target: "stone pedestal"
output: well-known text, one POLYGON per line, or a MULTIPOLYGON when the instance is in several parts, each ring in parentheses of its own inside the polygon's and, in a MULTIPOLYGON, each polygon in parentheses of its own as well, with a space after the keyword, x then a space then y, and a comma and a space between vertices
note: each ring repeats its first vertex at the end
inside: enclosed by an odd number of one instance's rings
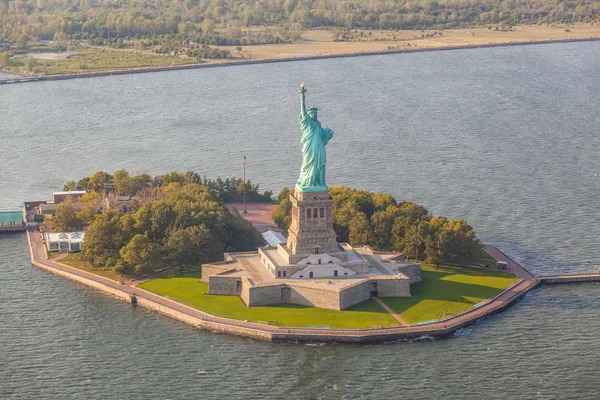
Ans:
POLYGON ((288 233, 287 248, 292 255, 329 254, 338 253, 340 250, 338 246, 332 220, 332 210, 333 200, 327 191, 321 192, 301 192, 296 189, 290 196, 292 204, 292 221, 288 233))

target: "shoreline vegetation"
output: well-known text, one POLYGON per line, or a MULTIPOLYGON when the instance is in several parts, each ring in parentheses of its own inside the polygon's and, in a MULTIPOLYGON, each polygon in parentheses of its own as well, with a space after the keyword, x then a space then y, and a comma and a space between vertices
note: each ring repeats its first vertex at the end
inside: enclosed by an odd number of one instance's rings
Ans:
POLYGON ((270 63, 315 60, 320 59, 453 50, 600 40, 600 25, 582 24, 568 27, 518 26, 502 30, 493 29, 489 26, 443 30, 396 31, 356 30, 345 40, 338 40, 339 33, 328 30, 305 30, 298 41, 280 44, 258 44, 241 47, 223 46, 217 47, 235 55, 226 59, 201 59, 168 55, 158 55, 133 49, 116 49, 78 44, 60 47, 61 51, 52 53, 42 47, 38 49, 43 55, 38 58, 31 58, 32 53, 27 51, 13 55, 10 60, 21 59, 18 66, 3 67, 0 72, 16 76, 3 79, 0 83, 20 83, 45 80, 58 80, 138 73, 270 63), (63 52, 69 55, 62 57, 63 52))

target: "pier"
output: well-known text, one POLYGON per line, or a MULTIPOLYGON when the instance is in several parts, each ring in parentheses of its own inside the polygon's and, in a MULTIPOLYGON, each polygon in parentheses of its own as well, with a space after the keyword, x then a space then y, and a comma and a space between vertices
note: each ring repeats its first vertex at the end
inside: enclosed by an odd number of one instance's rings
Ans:
POLYGON ((540 276, 536 278, 543 284, 549 284, 572 283, 597 282, 600 282, 600 273, 576 273, 572 274, 555 275, 545 276, 540 276))
POLYGON ((7 211, 5 212, 0 212, 0 233, 11 232, 22 232, 26 230, 27 226, 24 220, 22 211, 7 211))

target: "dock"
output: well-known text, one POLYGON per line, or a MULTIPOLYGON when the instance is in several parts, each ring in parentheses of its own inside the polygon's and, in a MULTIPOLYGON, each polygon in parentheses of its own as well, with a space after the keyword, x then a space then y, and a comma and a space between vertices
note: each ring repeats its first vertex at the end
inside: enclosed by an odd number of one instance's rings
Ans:
POLYGON ((26 231, 27 225, 24 219, 22 211, 6 211, 4 212, 0 212, 0 233, 13 232, 21 232, 26 231))
POLYGON ((572 274, 554 275, 544 276, 540 276, 536 278, 543 284, 550 284, 573 283, 596 282, 600 282, 600 273, 574 273, 572 274))

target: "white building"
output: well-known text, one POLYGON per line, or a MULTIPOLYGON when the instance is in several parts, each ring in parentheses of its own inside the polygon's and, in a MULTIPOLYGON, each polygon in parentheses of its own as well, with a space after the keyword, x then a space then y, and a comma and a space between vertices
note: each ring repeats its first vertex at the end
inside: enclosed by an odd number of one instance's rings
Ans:
POLYGON ((266 242, 267 242, 269 246, 276 246, 280 243, 284 244, 288 241, 287 240, 283 234, 279 232, 271 230, 269 230, 261 234, 266 242))
POLYGON ((48 252, 76 252, 81 251, 85 234, 85 232, 62 232, 58 233, 45 233, 45 239, 48 252))

